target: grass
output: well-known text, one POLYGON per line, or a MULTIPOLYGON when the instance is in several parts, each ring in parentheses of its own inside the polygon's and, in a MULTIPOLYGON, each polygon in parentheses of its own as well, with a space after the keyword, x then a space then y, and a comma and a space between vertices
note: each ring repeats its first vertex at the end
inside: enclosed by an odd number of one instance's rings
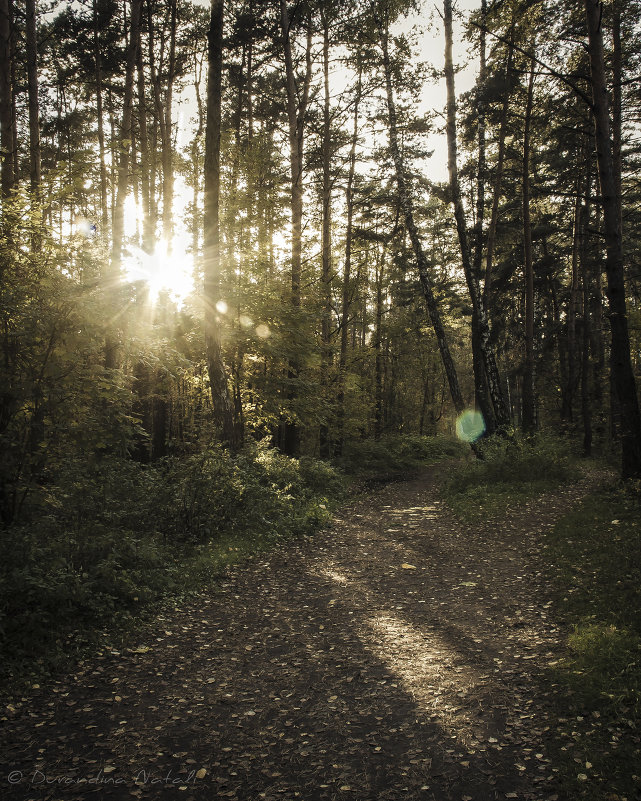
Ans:
POLYGON ((546 557, 557 572, 558 597, 555 606, 559 619, 570 632, 567 640, 568 656, 552 670, 551 679, 557 684, 562 713, 570 721, 578 717, 591 721, 587 729, 573 736, 573 727, 560 727, 559 749, 564 758, 564 779, 569 797, 592 799, 632 799, 641 797, 641 497, 638 486, 618 485, 601 489, 585 499, 580 506, 566 515, 549 535, 546 557))

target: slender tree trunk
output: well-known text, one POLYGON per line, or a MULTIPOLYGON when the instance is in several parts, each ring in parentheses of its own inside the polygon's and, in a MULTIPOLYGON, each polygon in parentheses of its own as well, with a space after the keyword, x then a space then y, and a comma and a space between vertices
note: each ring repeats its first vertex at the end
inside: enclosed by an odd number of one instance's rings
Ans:
POLYGON ((613 0, 612 5, 612 81, 612 152, 616 197, 622 237, 622 91, 623 68, 622 63, 621 20, 621 6, 622 0, 613 0))
POLYGON ((459 384, 455 365, 450 352, 446 334, 442 322, 439 306, 434 294, 428 263, 414 218, 413 204, 406 179, 404 166, 398 142, 396 111, 393 92, 388 40, 389 36, 387 25, 381 32, 381 40, 386 88, 390 150, 394 164, 400 204, 404 217, 406 228, 411 241, 419 272, 419 276, 430 318, 434 330, 449 386, 453 404, 457 414, 461 414, 465 407, 459 384))
POLYGON ((585 456, 590 456, 592 451, 592 408, 591 401, 592 397, 591 386, 593 378, 592 366, 590 357, 591 341, 591 322, 589 244, 590 196, 590 159, 586 151, 586 171, 585 188, 581 214, 581 232, 580 255, 582 282, 582 315, 583 319, 582 342, 581 402, 583 429, 583 448, 585 456))
POLYGON ((155 235, 158 218, 158 201, 156 187, 156 181, 158 169, 158 141, 160 137, 161 165, 165 163, 165 151, 167 146, 163 107, 160 88, 160 79, 156 68, 155 49, 155 29, 151 3, 147 3, 148 51, 150 82, 153 93, 153 112, 149 169, 150 175, 150 228, 153 233, 153 244, 155 248, 155 235))
POLYGON ((577 344, 576 327, 579 310, 581 289, 580 284, 580 253, 582 228, 582 203, 583 199, 582 184, 582 160, 580 156, 577 160, 578 168, 574 214, 570 290, 567 320, 568 334, 568 383, 566 391, 567 400, 565 409, 568 423, 573 421, 573 415, 574 399, 577 387, 577 344))
POLYGON ((12 106, 13 90, 11 78, 12 65, 11 46, 12 30, 10 8, 8 0, 0 0, 0 147, 1 151, 0 162, 0 180, 2 196, 5 198, 9 196, 14 183, 14 158, 13 117, 12 106))
MULTIPOLYGON (((321 323, 321 397, 326 399, 329 407, 328 387, 331 362, 331 343, 330 338, 331 316, 331 287, 332 275, 331 252, 331 155, 330 97, 329 74, 329 21, 326 12, 322 12, 323 30, 323 84, 324 92, 322 142, 322 208, 321 253, 322 314, 321 323)), ((325 459, 330 457, 330 438, 328 421, 326 420, 319 426, 320 458, 325 459)))
MULTIPOLYGON (((451 200, 453 205, 463 267, 473 309, 473 325, 476 329, 476 335, 473 334, 472 342, 479 352, 484 366, 490 398, 483 396, 485 382, 481 376, 480 364, 476 371, 479 375, 479 383, 476 387, 476 395, 482 398, 481 407, 488 409, 491 400, 497 425, 502 428, 509 425, 510 419, 503 395, 493 347, 490 341, 490 330, 478 278, 473 269, 467 234, 467 228, 458 175, 456 131, 456 103, 452 54, 452 7, 451 0, 444 0, 445 52, 445 74, 447 90, 447 111, 446 128, 448 147, 448 165, 451 200)), ((486 420, 486 425, 491 424, 491 420, 486 420)))
MULTIPOLYGON (((486 38, 485 23, 487 11, 487 0, 482 0, 481 6, 482 22, 479 38, 479 71, 478 84, 480 91, 477 109, 478 162, 474 256, 472 269, 476 281, 480 282, 482 260, 485 208, 485 186, 487 166, 486 161, 486 112, 484 95, 486 79, 486 38)), ((473 311, 471 328, 473 364, 477 406, 483 415, 488 433, 494 432, 497 427, 488 385, 479 332, 478 314, 473 311)), ((487 313, 484 296, 481 300, 487 313)))
POLYGON ((384 424, 383 383, 383 373, 382 334, 383 304, 383 284, 384 256, 379 253, 377 248, 375 263, 376 272, 375 279, 376 298, 375 317, 375 325, 373 343, 375 358, 374 397, 374 433, 375 439, 379 439, 382 433, 384 424))
POLYGON ((107 179, 103 111, 103 98, 101 52, 101 48, 97 8, 97 0, 93 0, 93 29, 94 63, 96 90, 96 104, 97 126, 99 153, 100 181, 100 202, 101 236, 105 241, 109 228, 109 220, 107 194, 107 179))
POLYGON ((151 224, 151 188, 150 173, 149 140, 147 125, 147 110, 145 90, 145 79, 142 52, 142 47, 139 46, 137 56, 137 84, 140 151, 141 199, 142 215, 142 249, 147 253, 153 252, 154 247, 153 242, 154 236, 151 224))
POLYGON ((205 317, 205 342, 213 407, 215 419, 221 430, 223 442, 235 451, 237 444, 233 413, 233 402, 229 392, 227 376, 222 356, 220 321, 216 305, 220 300, 220 152, 223 48, 223 19, 224 15, 223 0, 212 0, 211 11, 211 20, 208 37, 208 50, 209 72, 207 90, 207 115, 205 141, 204 235, 204 295, 205 317))
POLYGON ((525 113, 522 174, 522 193, 525 279, 525 358, 523 376, 522 403, 522 429, 527 432, 533 432, 536 428, 536 415, 534 377, 534 286, 532 240, 530 208, 530 133, 533 97, 535 62, 531 60, 525 113))
POLYGON ((492 304, 493 260, 498 220, 499 208, 504 166, 510 94, 510 86, 512 70, 514 26, 512 24, 505 69, 505 85, 499 132, 497 162, 493 189, 491 214, 488 227, 486 247, 485 281, 483 292, 485 307, 491 315, 492 304))
POLYGON ((621 222, 610 132, 610 124, 601 27, 601 3, 597 0, 585 0, 586 19, 588 31, 591 81, 593 94, 593 109, 597 158, 603 208, 606 251, 607 294, 609 302, 609 318, 611 330, 611 362, 617 398, 621 409, 622 473, 624 479, 641 476, 641 419, 631 358, 626 306, 621 222))
MULTIPOLYGON (((137 51, 139 37, 142 0, 131 0, 130 12, 131 16, 127 54, 123 107, 123 113, 119 144, 118 185, 113 217, 111 258, 108 280, 108 288, 112 293, 120 277, 122 253, 124 240, 124 206, 129 187, 129 170, 132 133, 132 116, 134 77, 137 51)), ((108 332, 106 339, 105 354, 105 367, 112 368, 116 366, 116 339, 112 332, 108 332)))
POLYGON ((35 197, 39 197, 40 193, 41 177, 40 123, 39 114, 37 55, 37 25, 35 0, 26 0, 26 40, 28 84, 30 173, 31 189, 35 197))
POLYGON ((163 229, 163 234, 167 247, 167 252, 171 254, 173 233, 173 195, 174 187, 173 164, 172 108, 173 100, 173 86, 175 75, 175 63, 177 12, 177 0, 171 0, 170 15, 170 42, 168 72, 164 106, 164 116, 161 122, 164 126, 165 134, 163 140, 164 144, 163 151, 163 213, 162 217, 163 229))
POLYGON ((338 436, 335 448, 337 457, 342 454, 345 432, 345 389, 347 358, 349 325, 349 317, 352 293, 350 284, 351 272, 354 196, 354 183, 358 134, 359 110, 362 88, 362 62, 359 55, 357 85, 354 106, 353 128, 349 159, 349 167, 346 194, 347 217, 345 239, 345 254, 341 306, 341 334, 339 364, 338 410, 338 436))
MULTIPOLYGON (((280 19, 285 61, 285 77, 289 134, 291 185, 291 212, 292 216, 291 237, 291 304, 294 310, 300 309, 301 301, 302 234, 303 202, 303 158, 305 119, 308 103, 311 78, 311 55, 312 35, 311 22, 308 26, 306 54, 306 70, 299 96, 293 61, 290 34, 290 18, 285 0, 280 0, 280 19)), ((285 422, 282 449, 287 455, 296 455, 299 449, 300 433, 290 408, 290 415, 285 422)), ((288 371, 289 390, 287 394, 290 404, 296 397, 295 382, 298 376, 299 366, 295 358, 291 358, 288 371)))

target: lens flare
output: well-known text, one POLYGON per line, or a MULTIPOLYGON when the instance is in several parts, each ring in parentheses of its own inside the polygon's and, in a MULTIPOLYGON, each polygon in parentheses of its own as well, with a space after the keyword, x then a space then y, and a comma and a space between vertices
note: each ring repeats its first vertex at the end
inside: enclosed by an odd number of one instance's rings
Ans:
POLYGON ((226 302, 222 300, 221 300, 216 303, 216 310, 221 314, 226 314, 228 310, 228 306, 226 302))
POLYGON ((456 419, 456 433, 458 438, 465 442, 474 442, 482 436, 486 429, 484 419, 481 413, 475 410, 467 409, 456 419))
POLYGON ((270 331, 267 325, 263 324, 259 324, 256 328, 256 333, 260 338, 267 339, 270 335, 270 331))

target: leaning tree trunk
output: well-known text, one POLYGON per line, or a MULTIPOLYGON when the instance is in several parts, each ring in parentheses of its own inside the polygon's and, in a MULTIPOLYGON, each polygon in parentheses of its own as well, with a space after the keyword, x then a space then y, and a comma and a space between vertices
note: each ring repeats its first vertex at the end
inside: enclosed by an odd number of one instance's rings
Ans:
POLYGON ((623 478, 641 477, 641 418, 631 358, 626 306, 621 223, 610 132, 610 124, 601 25, 601 3, 597 0, 584 0, 589 41, 589 49, 596 148, 603 210, 606 257, 607 293, 609 304, 609 317, 611 332, 611 365, 616 393, 621 410, 622 471, 623 478))
POLYGON ((220 321, 216 307, 220 300, 220 153, 223 40, 223 0, 212 0, 211 11, 211 20, 208 37, 208 50, 209 72, 207 88, 207 116, 205 136, 204 189, 204 296, 205 318, 205 343, 214 416, 221 430, 223 442, 233 450, 237 447, 233 413, 233 403, 229 392, 227 376, 222 356, 220 321))
MULTIPOLYGON (((447 90, 447 104, 446 127, 448 147, 448 168, 450 180, 450 191, 454 212, 461 254, 461 259, 473 309, 473 323, 476 327, 476 335, 473 335, 473 342, 479 349, 487 377, 487 384, 497 425, 502 429, 510 424, 510 417, 503 396, 499 374, 493 347, 490 341, 490 331, 478 277, 473 270, 467 234, 467 227, 458 176, 456 130, 456 106, 452 52, 452 7, 451 0, 444 0, 445 54, 445 74, 447 90)), ((483 393, 483 383, 476 386, 477 396, 483 393)), ((483 405, 490 405, 485 398, 483 405)))
POLYGON ((414 218, 413 204, 405 176, 405 170, 398 142, 396 110, 393 92, 388 40, 389 36, 387 25, 381 32, 381 40, 386 87, 390 149, 394 163, 400 203, 407 231, 411 241, 417 263, 419 276, 430 318, 436 337, 441 357, 449 385, 452 401, 457 414, 461 414, 465 407, 459 384, 455 365, 452 358, 438 303, 434 294, 428 263, 414 218))

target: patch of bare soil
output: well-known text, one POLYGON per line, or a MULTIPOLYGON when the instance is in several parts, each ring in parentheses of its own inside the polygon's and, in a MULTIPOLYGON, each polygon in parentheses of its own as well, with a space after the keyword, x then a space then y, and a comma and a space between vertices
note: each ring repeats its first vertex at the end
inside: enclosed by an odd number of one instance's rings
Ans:
POLYGON ((462 525, 439 499, 437 484, 447 464, 414 481, 389 485, 345 508, 330 529, 233 569, 214 591, 156 621, 137 646, 122 653, 107 653, 79 666, 76 673, 5 710, 0 730, 2 799, 193 799, 394 801, 398 799, 485 801, 492 799, 555 799, 556 770, 545 748, 555 726, 549 687, 541 680, 547 664, 559 658, 559 631, 547 615, 552 596, 540 560, 541 535, 588 487, 587 480, 478 526, 462 525))

